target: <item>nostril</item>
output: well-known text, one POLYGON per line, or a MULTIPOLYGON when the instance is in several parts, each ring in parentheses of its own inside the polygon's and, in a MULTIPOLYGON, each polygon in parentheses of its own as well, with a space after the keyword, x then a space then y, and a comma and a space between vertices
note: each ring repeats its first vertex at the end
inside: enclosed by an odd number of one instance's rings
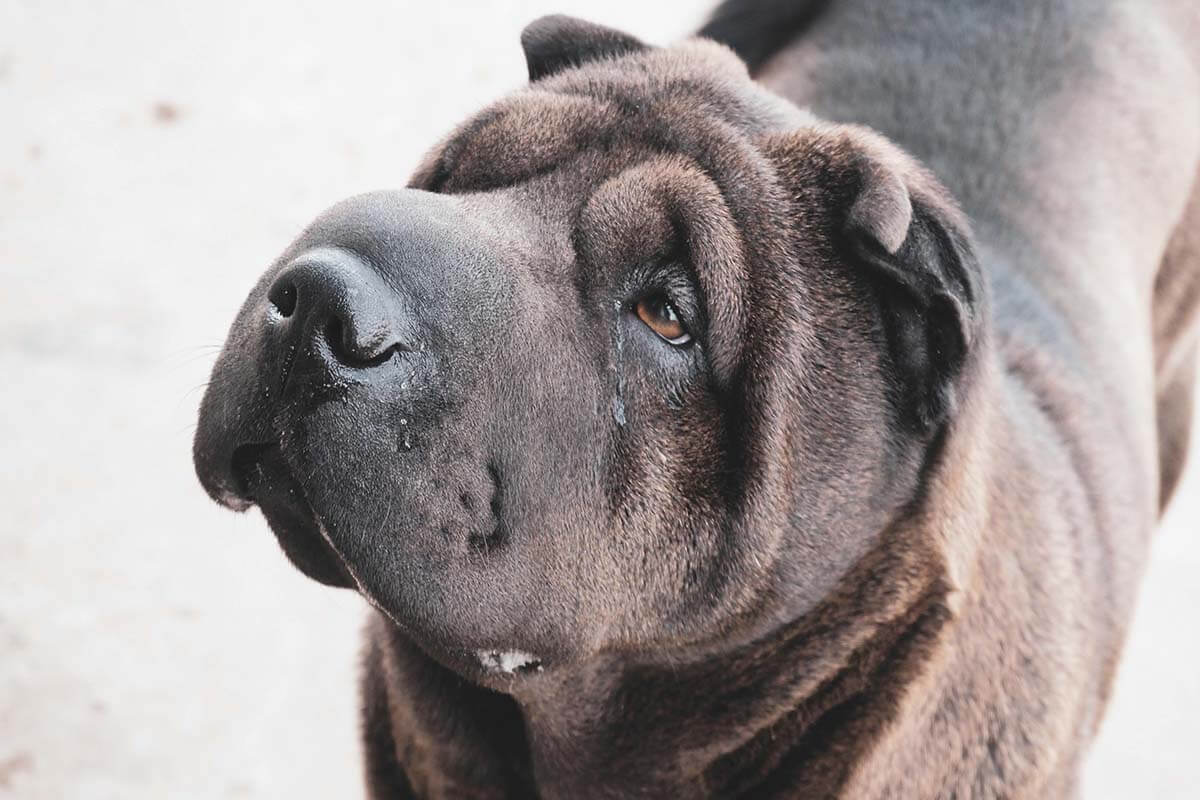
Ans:
POLYGON ((329 346, 336 357, 344 363, 352 363, 358 360, 358 354, 354 352, 352 344, 347 340, 346 327, 339 315, 334 315, 327 323, 325 333, 329 346))
POLYGON ((344 364, 359 367, 377 366, 388 361, 396 351, 402 348, 390 331, 381 331, 372 336, 357 335, 343 320, 341 315, 334 315, 325 326, 325 335, 330 348, 336 358, 344 364))
POLYGON ((296 285, 288 280, 274 285, 269 294, 269 300, 282 317, 290 317, 296 310, 298 299, 298 293, 296 285))
POLYGON ((347 334, 346 325, 339 316, 335 315, 329 321, 326 326, 325 335, 330 348, 338 360, 344 364, 357 365, 370 359, 364 357, 347 334))
POLYGON ((405 350, 401 337, 400 304, 393 292, 369 266, 343 252, 309 254, 281 271, 267 291, 268 304, 265 322, 273 343, 281 346, 282 387, 286 390, 291 358, 310 358, 355 369, 386 364, 398 350, 405 350))

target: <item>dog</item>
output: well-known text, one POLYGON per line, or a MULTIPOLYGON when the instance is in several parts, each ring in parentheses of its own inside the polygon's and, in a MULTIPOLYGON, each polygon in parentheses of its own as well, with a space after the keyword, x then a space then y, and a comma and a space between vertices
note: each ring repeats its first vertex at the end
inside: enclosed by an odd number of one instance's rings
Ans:
POLYGON ((265 273, 236 317, 203 401, 193 454, 200 481, 214 500, 238 511, 257 504, 292 562, 314 580, 359 591, 372 606, 361 684, 367 784, 372 797, 1048 798, 1076 795, 1081 761, 1102 717, 1156 522, 1179 480, 1190 422, 1200 302, 1200 9, 1182 0, 1142 3, 728 0, 692 40, 657 49, 625 33, 559 15, 535 20, 521 35, 531 83, 462 124, 424 158, 408 188, 353 197, 322 213, 265 273))

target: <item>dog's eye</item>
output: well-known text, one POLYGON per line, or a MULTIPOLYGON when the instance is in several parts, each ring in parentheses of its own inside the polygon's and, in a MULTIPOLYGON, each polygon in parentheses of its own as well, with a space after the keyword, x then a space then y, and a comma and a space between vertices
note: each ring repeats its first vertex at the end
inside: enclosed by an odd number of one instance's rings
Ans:
POLYGON ((691 336, 679 318, 676 308, 664 294, 659 293, 645 297, 636 303, 636 312, 639 319, 663 339, 672 345, 681 346, 691 342, 691 336))

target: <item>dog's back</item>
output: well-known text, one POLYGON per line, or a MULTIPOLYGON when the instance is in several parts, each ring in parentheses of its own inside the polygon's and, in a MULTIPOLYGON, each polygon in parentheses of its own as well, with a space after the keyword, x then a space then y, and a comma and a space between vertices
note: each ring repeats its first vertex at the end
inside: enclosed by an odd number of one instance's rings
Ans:
MULTIPOLYGON (((950 652, 991 653, 947 667, 963 691, 931 690, 924 730, 962 738, 963 759, 982 762, 972 794, 1024 782, 1050 797, 1072 792, 1074 768, 1103 711, 1155 521, 1176 487, 1184 461, 1193 405, 1200 293, 1200 6, 1187 0, 1133 3, 1044 0, 1025 2, 911 0, 907 2, 732 0, 720 7, 702 34, 726 43, 742 54, 761 83, 827 119, 866 124, 884 133, 923 160, 954 193, 971 219, 992 295, 1001 421, 985 425, 997 463, 992 465, 989 543, 967 605, 978 603, 950 652), (971 670, 1004 662, 1003 641, 1016 642, 1027 664, 1019 685, 1000 688, 998 704, 973 696, 971 670), (1014 735, 1055 756, 1038 767, 1007 758, 1014 735)), ((936 751, 908 742, 892 758, 936 759, 936 751)), ((911 793, 956 783, 948 778, 889 787, 911 793)), ((945 769, 971 775, 966 764, 945 769)))

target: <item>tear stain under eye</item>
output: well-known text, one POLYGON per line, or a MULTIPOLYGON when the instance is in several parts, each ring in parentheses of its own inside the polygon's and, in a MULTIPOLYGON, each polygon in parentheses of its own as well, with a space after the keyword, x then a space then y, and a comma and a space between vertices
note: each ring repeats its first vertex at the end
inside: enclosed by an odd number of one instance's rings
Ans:
POLYGON ((614 344, 615 356, 612 367, 614 371, 616 391, 612 403, 612 414, 615 421, 618 425, 623 427, 626 423, 625 406, 623 396, 623 327, 621 317, 621 301, 614 301, 615 314, 614 327, 614 344))
MULTIPOLYGON (((411 433, 409 428, 410 420, 413 414, 413 408, 411 395, 405 393, 403 402, 402 415, 399 420, 401 428, 401 437, 398 444, 401 449, 406 452, 412 449, 411 433)), ((408 381, 401 383, 401 390, 406 392, 408 388, 408 381)))

